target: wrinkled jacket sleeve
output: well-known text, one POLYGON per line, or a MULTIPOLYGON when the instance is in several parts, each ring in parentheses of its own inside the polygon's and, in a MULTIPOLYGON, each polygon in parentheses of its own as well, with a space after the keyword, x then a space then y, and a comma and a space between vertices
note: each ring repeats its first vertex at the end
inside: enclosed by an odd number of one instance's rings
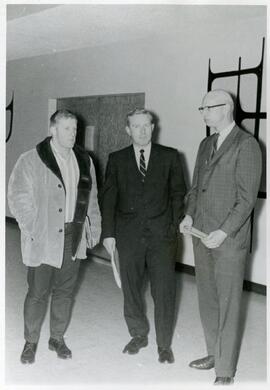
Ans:
POLYGON ((101 196, 102 223, 102 239, 109 237, 115 237, 115 215, 117 206, 118 196, 117 168, 115 161, 115 153, 109 155, 106 171, 105 180, 102 191, 101 196))
POLYGON ((187 195, 187 204, 186 215, 190 215, 193 219, 195 214, 196 208, 197 198, 198 182, 199 162, 199 157, 202 143, 201 143, 198 151, 193 175, 192 185, 187 195))
POLYGON ((261 151, 258 143, 255 138, 249 137, 242 145, 239 151, 237 164, 235 172, 236 189, 237 197, 235 204, 231 209, 225 221, 219 228, 232 237, 234 237, 250 215, 255 204, 259 190, 262 168, 262 162, 261 151))
POLYGON ((172 205, 173 215, 173 225, 177 228, 183 216, 184 208, 184 200, 186 192, 186 187, 183 170, 181 161, 178 152, 175 153, 172 164, 170 179, 170 189, 172 205))
POLYGON ((34 175, 35 173, 34 168, 31 163, 31 159, 26 157, 24 154, 18 160, 14 167, 9 180, 8 187, 8 204, 11 212, 16 219, 22 232, 26 234, 33 234, 34 224, 37 212, 37 208, 34 196, 34 175))
POLYGON ((98 195, 97 186, 96 175, 94 166, 93 162, 90 157, 91 162, 90 173, 92 181, 92 186, 91 190, 90 195, 88 210, 87 214, 90 220, 92 239, 92 245, 94 246, 99 243, 101 232, 101 215, 99 206, 98 201, 98 195))

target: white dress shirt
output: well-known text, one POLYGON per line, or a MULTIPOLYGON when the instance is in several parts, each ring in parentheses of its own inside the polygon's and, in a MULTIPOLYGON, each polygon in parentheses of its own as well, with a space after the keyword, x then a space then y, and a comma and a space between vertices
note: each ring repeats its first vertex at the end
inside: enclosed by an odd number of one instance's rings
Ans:
POLYGON ((225 139, 229 134, 231 132, 235 125, 235 121, 233 121, 229 126, 219 132, 219 136, 217 140, 217 150, 219 149, 221 145, 224 141, 225 139))
POLYGON ((140 168, 140 154, 141 156, 140 150, 144 150, 144 154, 146 169, 146 171, 148 166, 151 150, 151 141, 148 145, 141 147, 143 146, 134 145, 133 143, 133 146, 135 154, 137 164, 138 168, 139 170, 140 168))
POLYGON ((79 178, 79 169, 76 157, 72 149, 71 150, 67 158, 64 158, 57 150, 55 146, 51 140, 51 147, 57 162, 65 185, 66 191, 65 217, 65 222, 72 222, 74 217, 77 195, 77 189, 79 178))

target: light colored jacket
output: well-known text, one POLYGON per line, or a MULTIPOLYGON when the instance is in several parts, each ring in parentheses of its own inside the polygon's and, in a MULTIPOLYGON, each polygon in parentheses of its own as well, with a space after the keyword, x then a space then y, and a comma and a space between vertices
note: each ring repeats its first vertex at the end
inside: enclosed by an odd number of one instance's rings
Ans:
MULTIPOLYGON (((21 155, 15 165, 10 177, 8 187, 8 202, 10 210, 15 217, 19 225, 21 232, 21 247, 23 262, 25 265, 34 267, 43 264, 48 264, 55 267, 60 268, 62 263, 64 244, 65 200, 65 189, 63 183, 55 173, 50 168, 50 164, 42 160, 36 148, 21 155)), ((90 172, 92 183, 89 200, 87 214, 90 220, 93 246, 99 242, 101 231, 101 219, 97 196, 97 190, 95 170, 90 157, 90 172)), ((86 238, 86 224, 84 223, 81 238, 74 257, 81 259, 86 258, 87 241, 86 238)), ((57 165, 56 160, 52 162, 57 165)))

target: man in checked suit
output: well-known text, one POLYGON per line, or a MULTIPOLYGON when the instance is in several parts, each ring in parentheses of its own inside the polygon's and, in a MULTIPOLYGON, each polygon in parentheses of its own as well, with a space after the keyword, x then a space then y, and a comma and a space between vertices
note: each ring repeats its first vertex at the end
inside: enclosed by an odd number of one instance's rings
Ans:
POLYGON ((132 141, 132 145, 119 151, 110 154, 107 167, 106 178, 101 199, 103 245, 111 255, 117 246, 119 254, 120 270, 124 300, 124 316, 132 339, 125 347, 123 351, 132 354, 138 353, 140 349, 148 344, 149 325, 145 313, 142 292, 143 281, 146 267, 149 274, 152 295, 155 307, 155 318, 156 338, 158 347, 159 361, 173 363, 174 358, 171 346, 174 322, 175 302, 175 260, 177 240, 177 230, 183 211, 183 203, 186 190, 181 163, 177 150, 150 142, 154 128, 153 117, 149 111, 137 109, 127 115, 127 123, 126 130, 132 141))
POLYGON ((191 367, 199 369, 208 369, 215 368, 216 374, 215 384, 222 385, 232 384, 236 369, 240 339, 239 328, 242 290, 246 258, 250 241, 250 218, 258 193, 261 175, 261 153, 258 143, 254 137, 240 129, 234 122, 233 117, 234 104, 230 94, 223 90, 213 90, 206 94, 199 109, 202 114, 204 121, 216 134, 205 138, 200 145, 194 172, 192 188, 188 194, 188 203, 185 217, 180 225, 180 231, 187 234, 192 226, 206 233, 208 237, 201 239, 193 237, 193 244, 200 314, 205 336, 208 355, 204 358, 196 360, 190 363, 191 367))

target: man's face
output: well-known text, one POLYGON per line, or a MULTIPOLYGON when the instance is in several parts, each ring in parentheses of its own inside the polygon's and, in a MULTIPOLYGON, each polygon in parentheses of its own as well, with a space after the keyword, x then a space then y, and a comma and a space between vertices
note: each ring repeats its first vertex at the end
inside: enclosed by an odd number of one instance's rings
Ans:
POLYGON ((138 115, 131 116, 129 119, 129 126, 126 127, 126 130, 130 137, 132 138, 133 144, 143 147, 147 145, 151 142, 152 134, 154 128, 154 124, 151 123, 151 121, 150 117, 146 114, 136 114, 138 115))
POLYGON ((76 119, 72 118, 62 118, 58 120, 57 120, 56 124, 51 128, 52 135, 54 140, 56 141, 58 145, 66 149, 70 149, 74 147, 76 137, 77 129, 77 123, 76 119))
POLYGON ((212 106, 225 103, 224 99, 221 98, 223 97, 216 96, 209 94, 211 95, 206 95, 202 102, 202 107, 211 106, 209 107, 211 108, 206 108, 203 110, 202 115, 203 119, 207 126, 212 127, 219 127, 223 122, 226 116, 226 105, 215 107, 211 107, 212 106))

